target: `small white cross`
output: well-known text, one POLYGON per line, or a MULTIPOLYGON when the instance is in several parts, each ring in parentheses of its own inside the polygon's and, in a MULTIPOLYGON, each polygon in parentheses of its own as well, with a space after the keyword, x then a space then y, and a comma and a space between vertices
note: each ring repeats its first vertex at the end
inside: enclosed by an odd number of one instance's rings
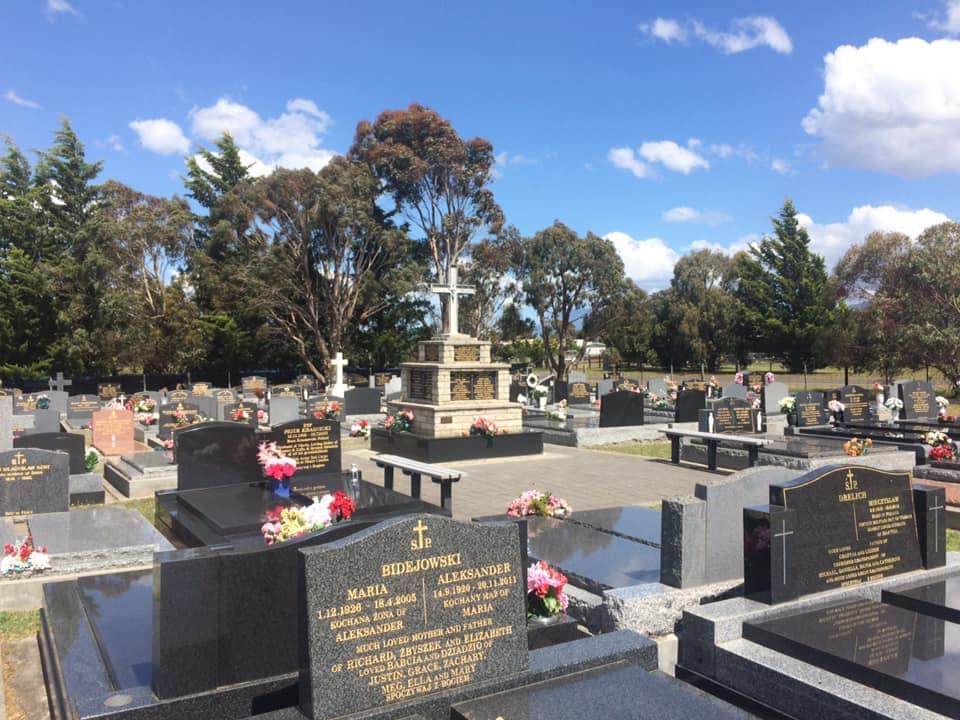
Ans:
POLYGON ((474 286, 458 285, 458 270, 455 265, 451 265, 448 271, 446 284, 431 284, 428 290, 442 296, 449 295, 447 302, 445 317, 443 319, 443 334, 449 336, 459 335, 458 325, 459 319, 459 296, 475 295, 476 291, 474 286))
POLYGON ((781 532, 774 535, 775 538, 784 538, 782 545, 782 549, 783 585, 785 586, 787 581, 786 574, 787 576, 786 567, 786 537, 795 533, 793 531, 785 532, 785 520, 781 520, 781 532))

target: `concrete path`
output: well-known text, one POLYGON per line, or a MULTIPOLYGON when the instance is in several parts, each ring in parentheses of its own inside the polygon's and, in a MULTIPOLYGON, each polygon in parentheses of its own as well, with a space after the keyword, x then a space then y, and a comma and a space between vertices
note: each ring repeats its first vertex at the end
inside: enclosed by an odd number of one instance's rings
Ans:
MULTIPOLYGON (((543 455, 501 459, 446 462, 441 465, 465 471, 468 475, 453 487, 453 516, 463 519, 504 513, 510 501, 527 489, 535 488, 565 498, 575 511, 654 502, 667 498, 692 494, 695 484, 715 476, 705 470, 672 465, 667 461, 595 450, 546 445, 543 455)), ((375 453, 368 450, 343 451, 342 463, 345 470, 355 462, 362 471, 364 479, 383 485, 383 472, 371 460, 375 453)), ((423 499, 439 504, 439 486, 424 478, 423 499)), ((396 472, 395 488, 402 493, 409 492, 409 477, 396 472)))

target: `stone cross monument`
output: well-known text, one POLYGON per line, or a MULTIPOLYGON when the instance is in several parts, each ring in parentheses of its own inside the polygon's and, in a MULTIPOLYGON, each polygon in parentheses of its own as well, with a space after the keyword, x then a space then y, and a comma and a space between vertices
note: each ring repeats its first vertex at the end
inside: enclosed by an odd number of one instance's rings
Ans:
POLYGON ((476 294, 475 287, 467 285, 458 285, 458 268, 452 264, 448 270, 446 284, 431 284, 428 290, 441 296, 448 295, 446 310, 442 321, 443 327, 441 337, 450 337, 459 335, 459 296, 467 296, 476 294))
POLYGON ((349 361, 343 357, 342 352, 338 351, 331 363, 335 370, 335 383, 327 389, 327 394, 339 398, 343 398, 348 387, 344 382, 344 369, 349 361))

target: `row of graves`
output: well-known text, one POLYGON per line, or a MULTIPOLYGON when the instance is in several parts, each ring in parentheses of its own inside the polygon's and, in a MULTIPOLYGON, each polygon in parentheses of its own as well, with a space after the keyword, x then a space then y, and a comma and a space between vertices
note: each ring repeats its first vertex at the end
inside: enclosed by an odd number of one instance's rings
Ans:
POLYGON ((210 423, 175 431, 179 486, 156 495, 157 515, 184 548, 159 548, 149 569, 105 573, 45 584, 40 637, 45 679, 54 717, 169 720, 175 718, 259 718, 270 719, 399 718, 592 717, 679 718, 695 717, 746 718, 744 712, 658 672, 657 644, 636 631, 620 630, 589 637, 560 615, 555 623, 528 619, 528 528, 523 518, 503 517, 479 524, 453 521, 446 510, 365 481, 354 472, 343 472, 332 452, 314 468, 303 454, 318 451, 314 429, 328 428, 327 440, 339 436, 329 424, 304 419, 300 427, 275 428, 277 445, 299 461, 286 498, 254 473, 258 441, 252 428, 236 423, 210 423), (292 517, 328 511, 323 530, 285 536, 292 517))

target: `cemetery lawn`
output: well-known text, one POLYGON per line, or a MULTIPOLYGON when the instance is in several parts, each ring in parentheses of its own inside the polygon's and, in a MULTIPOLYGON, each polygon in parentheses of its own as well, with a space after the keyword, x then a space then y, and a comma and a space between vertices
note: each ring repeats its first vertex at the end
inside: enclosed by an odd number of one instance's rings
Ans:
POLYGON ((31 610, 27 611, 0 611, 0 642, 6 642, 19 640, 34 636, 40 629, 39 617, 39 610, 31 610))
POLYGON ((642 442, 622 443, 593 446, 589 449, 611 452, 661 459, 665 459, 669 460, 671 456, 671 443, 668 441, 658 441, 654 442, 642 442))
POLYGON ((948 529, 946 531, 946 550, 949 552, 953 552, 960 551, 960 531, 948 529))
POLYGON ((156 508, 154 498, 140 498, 123 502, 122 506, 135 510, 141 513, 150 523, 156 527, 156 517, 155 512, 156 508))

